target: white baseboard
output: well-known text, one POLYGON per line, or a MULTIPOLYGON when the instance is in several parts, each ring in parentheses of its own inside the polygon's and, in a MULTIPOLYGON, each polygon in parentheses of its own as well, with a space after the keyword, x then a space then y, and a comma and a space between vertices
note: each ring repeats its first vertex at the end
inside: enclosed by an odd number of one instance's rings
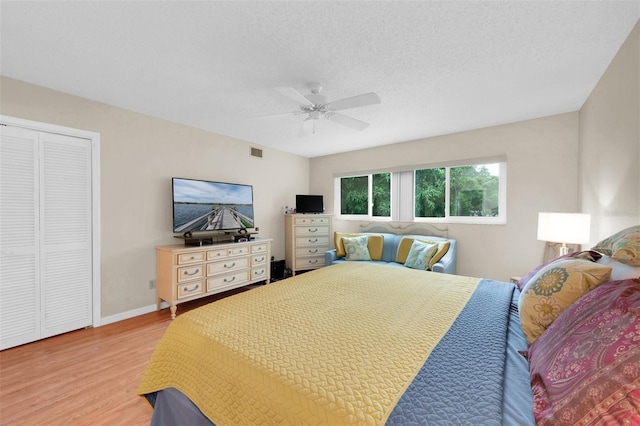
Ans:
MULTIPOLYGON (((152 312, 156 311, 156 305, 152 304, 147 306, 128 311, 113 315, 101 318, 101 326, 132 318, 152 312)), ((163 301, 161 304, 161 309, 169 308, 167 307, 171 306, 166 302, 163 301)))

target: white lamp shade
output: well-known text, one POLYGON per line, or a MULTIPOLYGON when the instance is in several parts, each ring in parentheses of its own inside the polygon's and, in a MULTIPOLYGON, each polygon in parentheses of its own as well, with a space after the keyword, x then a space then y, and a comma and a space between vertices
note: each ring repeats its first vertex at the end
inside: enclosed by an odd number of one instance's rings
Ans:
POLYGON ((537 239, 543 241, 573 244, 584 244, 589 242, 590 230, 590 214, 576 213, 554 213, 540 212, 538 218, 538 228, 537 239))

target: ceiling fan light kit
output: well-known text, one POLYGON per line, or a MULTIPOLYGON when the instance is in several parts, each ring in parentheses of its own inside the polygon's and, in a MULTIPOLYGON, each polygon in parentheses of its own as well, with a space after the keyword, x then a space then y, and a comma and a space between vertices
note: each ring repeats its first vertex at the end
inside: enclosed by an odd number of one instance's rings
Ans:
POLYGON ((299 104, 300 110, 289 113, 294 115, 307 114, 302 126, 298 134, 299 137, 306 136, 304 125, 306 121, 312 121, 312 134, 315 134, 315 121, 324 118, 328 120, 353 129, 361 131, 367 128, 370 124, 336 112, 337 111, 376 104, 381 102, 377 94, 372 92, 359 95, 330 102, 325 95, 321 93, 322 87, 319 83, 315 83, 310 86, 311 95, 303 95, 294 88, 281 86, 275 87, 276 91, 299 104))

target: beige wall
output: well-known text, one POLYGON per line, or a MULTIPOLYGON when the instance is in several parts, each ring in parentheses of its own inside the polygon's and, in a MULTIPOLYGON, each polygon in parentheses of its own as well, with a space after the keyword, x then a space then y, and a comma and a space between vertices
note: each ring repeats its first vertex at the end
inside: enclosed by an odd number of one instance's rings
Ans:
MULTIPOLYGON (((311 159, 310 192, 324 194, 327 211, 333 212, 333 178, 335 173, 386 168, 507 155, 507 225, 447 224, 450 237, 458 239, 458 274, 506 280, 511 276, 525 274, 542 260, 544 244, 536 240, 538 211, 578 212, 578 113, 574 112, 506 125, 340 154, 311 159)), ((335 230, 356 230, 360 222, 334 221, 335 230)))
POLYGON ((581 209, 592 214, 591 242, 594 243, 628 226, 640 224, 640 21, 635 27, 615 57, 580 111, 580 185, 581 209))
POLYGON ((155 277, 155 245, 179 243, 172 234, 171 176, 215 180, 253 185, 256 222, 261 236, 274 238, 273 255, 278 259, 284 259, 284 221, 282 206, 295 204, 295 193, 306 193, 308 187, 309 159, 223 136, 10 79, 0 76, 0 114, 36 121, 97 132, 101 134, 101 230, 102 236, 101 313, 103 318, 155 304, 155 291, 148 288, 148 281, 155 277), (263 159, 249 156, 251 147, 263 148, 263 159))

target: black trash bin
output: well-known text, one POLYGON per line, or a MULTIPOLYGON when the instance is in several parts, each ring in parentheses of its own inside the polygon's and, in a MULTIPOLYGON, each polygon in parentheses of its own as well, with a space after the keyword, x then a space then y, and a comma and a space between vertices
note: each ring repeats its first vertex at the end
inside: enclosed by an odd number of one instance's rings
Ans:
POLYGON ((271 264, 271 281, 274 281, 281 280, 285 278, 284 274, 285 270, 285 260, 277 260, 277 261, 272 259, 271 264))

